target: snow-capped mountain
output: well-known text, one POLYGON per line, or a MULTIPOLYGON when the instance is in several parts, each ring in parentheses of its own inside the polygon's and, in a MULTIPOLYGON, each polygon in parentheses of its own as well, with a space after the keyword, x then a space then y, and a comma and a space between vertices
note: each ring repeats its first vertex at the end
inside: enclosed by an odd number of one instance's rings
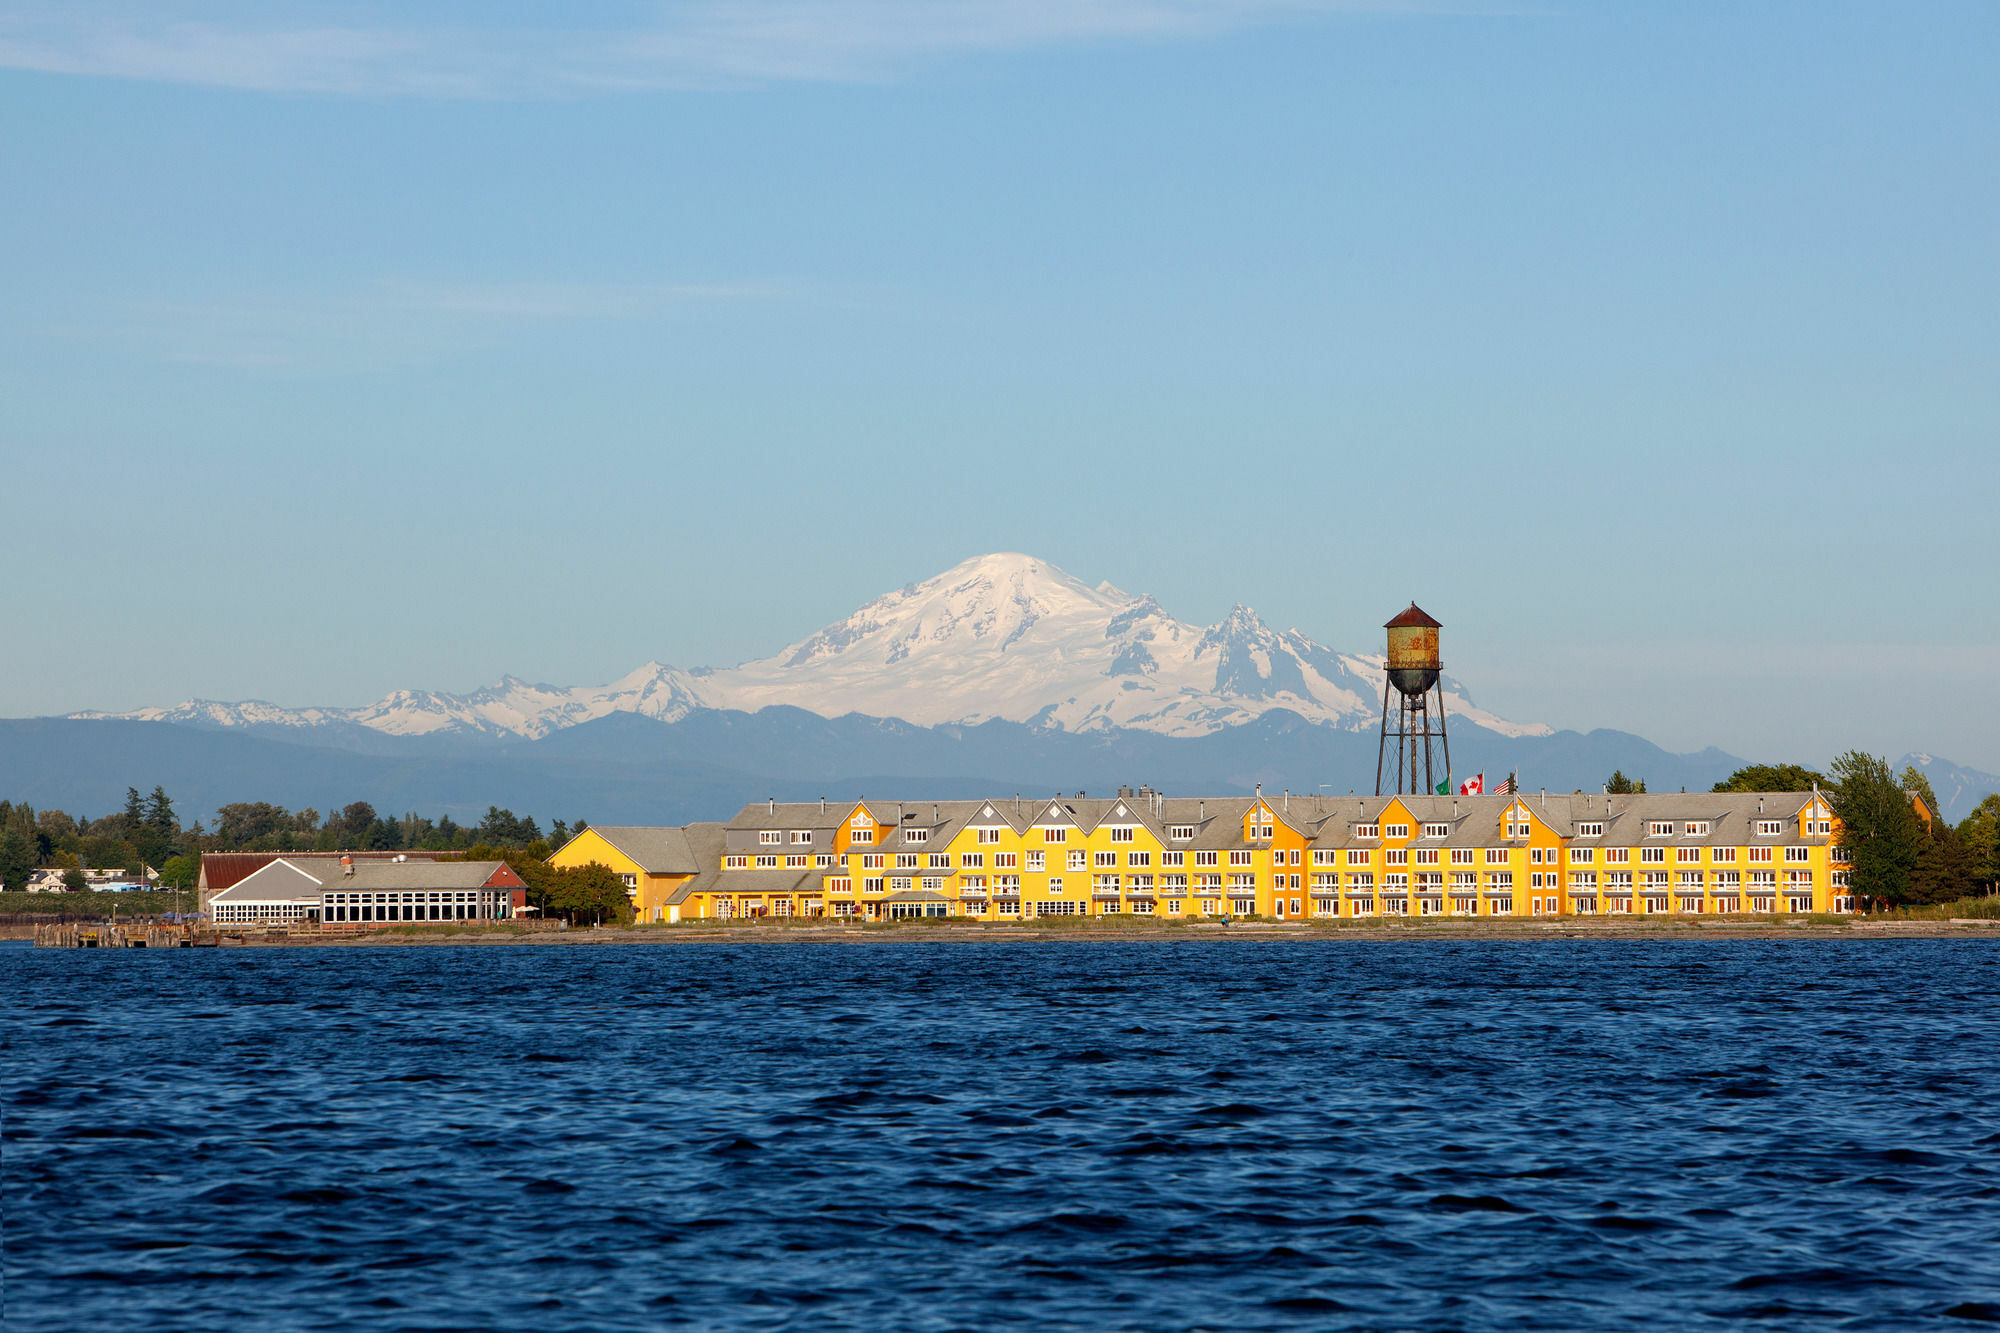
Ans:
MULTIPOLYGON (((1344 730, 1368 730, 1380 722, 1382 655, 1339 653, 1294 630, 1277 631, 1241 604, 1216 625, 1202 628, 1172 618, 1152 597, 1129 594, 1106 583, 1092 587, 1044 561, 1013 553, 971 559, 940 575, 877 598, 846 618, 772 656, 729 668, 684 670, 651 662, 608 686, 561 688, 512 679, 465 696, 404 689, 366 708, 285 710, 262 702, 223 704, 201 701, 107 716, 219 726, 247 725, 317 727, 349 723, 396 735, 471 733, 532 738, 615 712, 630 711, 670 721, 702 708, 750 710, 785 704, 830 717, 857 712, 926 726, 1003 719, 1070 731, 1129 728, 1180 736, 1207 734, 1281 708, 1344 730)), ((1444 686, 1450 715, 1508 736, 1549 735, 1546 725, 1511 723, 1477 708, 1449 677, 1444 686)))

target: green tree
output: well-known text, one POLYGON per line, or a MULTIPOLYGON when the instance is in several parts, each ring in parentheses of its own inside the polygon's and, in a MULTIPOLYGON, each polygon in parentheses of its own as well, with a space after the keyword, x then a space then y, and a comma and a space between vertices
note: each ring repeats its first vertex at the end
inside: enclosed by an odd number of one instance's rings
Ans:
POLYGON ((1713 792, 1806 792, 1826 783, 1825 777, 1817 771, 1796 764, 1760 765, 1741 767, 1727 779, 1714 785, 1713 792))
POLYGON ((1911 901, 1911 875, 1924 839, 1923 827, 1887 760, 1852 750, 1836 759, 1830 767, 1831 784, 1827 793, 1844 829, 1842 840, 1852 857, 1850 881, 1854 894, 1865 899, 1893 905, 1911 901))
POLYGON ((19 830, 10 827, 0 834, 0 888, 10 891, 25 891, 29 877, 34 868, 34 859, 31 842, 19 830))
POLYGON ((1943 819, 1933 820, 1920 844, 1910 878, 1910 901, 1929 904, 1951 902, 1971 896, 1975 892, 1977 859, 1973 851, 1943 819))
POLYGON ((71 892, 80 892, 85 890, 89 883, 87 876, 83 870, 74 866, 65 870, 61 878, 66 891, 71 892))
POLYGON ((1900 784, 1905 790, 1916 792, 1932 815, 1941 818, 1942 810, 1935 793, 1926 774, 1914 766, 1906 766, 1900 779, 1900 784))
POLYGON ((1957 833, 1971 850, 1975 860, 1975 874, 1981 882, 1990 885, 2000 882, 2000 794, 1988 794, 1958 827, 1957 833))
POLYGON ((145 802, 144 823, 163 836, 170 838, 179 832, 179 826, 172 802, 161 786, 157 785, 145 802))
POLYGON ((357 801, 345 806, 337 816, 331 816, 330 821, 337 835, 340 847, 364 851, 370 828, 377 822, 377 813, 372 805, 364 801, 357 801))
POLYGON ((200 872, 200 861, 197 855, 181 854, 168 859, 160 869, 160 885, 164 888, 183 890, 193 889, 197 886, 200 872))
POLYGON ((1623 774, 1621 770, 1615 770, 1606 784, 1605 789, 1608 794, 1642 794, 1646 792, 1646 783, 1642 780, 1635 781, 1623 774))
POLYGON ((222 805, 217 812, 216 836, 224 849, 240 849, 282 833, 292 828, 292 817, 284 807, 264 802, 247 802, 222 805))
POLYGON ((478 842, 507 847, 523 847, 540 839, 539 829, 532 818, 515 816, 512 811, 490 806, 487 815, 474 832, 478 842))
POLYGON ((128 787, 127 799, 123 814, 128 829, 135 829, 143 823, 145 814, 142 798, 136 788, 128 787))
POLYGON ((629 922, 632 914, 631 902, 622 879, 607 866, 593 862, 586 865, 555 870, 549 885, 548 906, 577 924, 587 918, 593 924, 603 921, 629 922))

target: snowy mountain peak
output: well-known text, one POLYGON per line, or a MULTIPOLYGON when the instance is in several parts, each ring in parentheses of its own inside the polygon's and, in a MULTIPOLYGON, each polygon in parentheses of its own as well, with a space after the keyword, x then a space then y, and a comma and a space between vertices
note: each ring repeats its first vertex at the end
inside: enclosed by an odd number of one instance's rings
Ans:
MULTIPOLYGON (((1133 728, 1179 735, 1201 735, 1285 708, 1313 722, 1354 730, 1371 729, 1379 719, 1383 664, 1380 656, 1339 654, 1295 630, 1275 631, 1252 609, 1238 602, 1218 624, 1204 628, 1176 620, 1149 595, 1132 595, 1104 581, 1093 587, 1043 560, 1017 552, 980 556, 880 597, 770 657, 728 668, 683 670, 652 661, 609 685, 566 689, 512 678, 465 696, 399 689, 368 708, 287 711, 269 705, 194 703, 121 715, 217 726, 355 724, 404 736, 453 731, 533 738, 616 711, 636 712, 670 721, 702 708, 754 710, 783 703, 828 716, 858 713, 927 725, 1004 719, 1069 730, 1133 728)), ((1547 734, 1545 726, 1512 724, 1476 709, 1447 679, 1447 707, 1479 725, 1511 735, 1547 734)))

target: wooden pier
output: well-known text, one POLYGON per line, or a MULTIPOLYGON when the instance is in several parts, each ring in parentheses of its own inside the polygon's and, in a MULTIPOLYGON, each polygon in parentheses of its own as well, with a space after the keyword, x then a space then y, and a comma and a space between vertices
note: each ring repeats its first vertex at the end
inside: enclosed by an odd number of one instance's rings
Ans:
POLYGON ((34 945, 38 948, 167 948, 214 947, 220 942, 213 927, 203 927, 190 924, 126 923, 102 921, 45 923, 34 927, 34 945))

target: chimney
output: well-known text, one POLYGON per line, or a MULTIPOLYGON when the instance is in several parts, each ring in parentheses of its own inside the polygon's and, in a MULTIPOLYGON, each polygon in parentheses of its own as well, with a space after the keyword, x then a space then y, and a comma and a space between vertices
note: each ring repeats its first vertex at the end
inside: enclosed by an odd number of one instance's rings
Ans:
POLYGON ((823 816, 826 812, 826 798, 820 798, 820 812, 823 816))
POLYGON ((1255 784, 1255 793, 1256 797, 1261 798, 1261 782, 1255 784))
POLYGON ((1283 796, 1284 810, 1288 815, 1289 811, 1289 789, 1284 789, 1283 796))
POLYGON ((354 863, 351 855, 343 855, 340 860, 341 869, 344 876, 351 876, 354 872, 354 863))
POLYGON ((775 796, 768 798, 769 812, 774 815, 775 811, 775 796))

